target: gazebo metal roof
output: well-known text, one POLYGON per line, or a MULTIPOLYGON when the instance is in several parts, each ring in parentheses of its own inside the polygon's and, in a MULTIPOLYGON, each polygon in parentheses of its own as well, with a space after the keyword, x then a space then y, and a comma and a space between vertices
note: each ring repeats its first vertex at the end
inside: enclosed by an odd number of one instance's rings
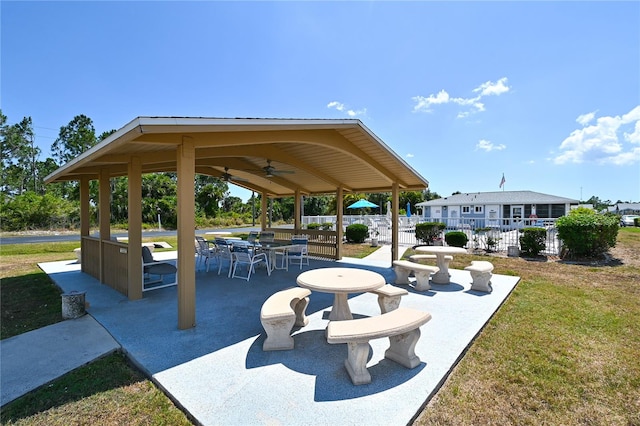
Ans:
POLYGON ((79 180, 84 176, 94 180, 102 171, 107 170, 110 177, 126 176, 127 166, 133 156, 140 158, 143 173, 176 171, 177 165, 177 149, 185 138, 191 139, 195 147, 196 172, 222 178, 226 167, 233 178, 230 183, 274 197, 293 196, 296 191, 305 195, 334 194, 338 186, 349 192, 375 192, 390 191, 393 183, 397 183, 400 191, 422 190, 428 187, 428 182, 357 119, 338 120, 326 119, 205 118, 194 117, 138 117, 83 154, 61 167, 46 178, 47 183, 69 180, 79 180), (268 176, 264 169, 268 159, 276 171, 273 176, 268 176), (294 173, 282 174, 276 173, 287 170, 294 173))

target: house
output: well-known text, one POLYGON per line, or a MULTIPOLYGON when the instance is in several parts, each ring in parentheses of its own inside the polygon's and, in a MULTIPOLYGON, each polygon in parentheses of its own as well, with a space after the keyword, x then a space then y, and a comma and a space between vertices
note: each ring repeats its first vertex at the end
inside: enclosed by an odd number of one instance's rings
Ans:
POLYGON ((543 223, 561 217, 568 213, 572 207, 579 204, 579 200, 572 199, 530 191, 497 191, 489 192, 463 193, 415 204, 417 208, 421 210, 420 215, 423 220, 444 222, 448 228, 471 229, 490 227, 504 229, 512 229, 543 223))
POLYGON ((618 203, 608 208, 608 211, 616 214, 623 215, 636 214, 640 214, 640 203, 618 203))

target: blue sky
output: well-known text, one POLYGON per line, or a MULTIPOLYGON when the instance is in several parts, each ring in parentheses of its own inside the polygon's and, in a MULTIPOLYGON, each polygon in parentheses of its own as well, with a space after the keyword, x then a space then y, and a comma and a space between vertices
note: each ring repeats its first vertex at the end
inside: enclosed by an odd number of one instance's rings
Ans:
MULTIPOLYGON (((37 143, 46 156, 60 129, 80 113, 93 119, 97 134, 119 128, 138 116, 254 117, 281 118, 357 118, 430 182, 430 189, 445 197, 456 191, 469 192, 497 191, 504 172, 506 190, 529 190, 578 199, 596 196, 603 200, 640 201, 640 2, 95 2, 1 2, 1 107, 10 124, 32 116, 37 143)), ((232 193, 246 199, 249 193, 231 185, 232 193)))

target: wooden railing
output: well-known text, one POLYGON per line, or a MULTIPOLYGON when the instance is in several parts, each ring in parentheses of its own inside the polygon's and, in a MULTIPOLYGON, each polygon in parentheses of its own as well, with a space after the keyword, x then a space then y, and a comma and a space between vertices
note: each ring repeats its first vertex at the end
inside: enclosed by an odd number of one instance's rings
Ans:
POLYGON ((127 296, 128 294, 128 265, 127 244, 120 243, 116 241, 106 240, 101 240, 98 238, 86 236, 81 238, 81 267, 83 272, 88 274, 105 284, 127 296), (102 258, 102 275, 101 272, 101 256, 102 258))
POLYGON ((85 236, 81 238, 81 268, 83 272, 88 274, 98 280, 100 280, 100 238, 85 236))
POLYGON ((279 242, 286 242, 290 241, 292 236, 297 235, 304 235, 308 236, 308 250, 310 256, 329 259, 337 259, 337 233, 334 231, 310 230, 306 229, 302 230, 298 230, 283 228, 269 228, 264 231, 274 232, 275 240, 279 242))
POLYGON ((128 297, 128 263, 127 244, 108 240, 102 241, 103 247, 103 283, 118 291, 128 297))

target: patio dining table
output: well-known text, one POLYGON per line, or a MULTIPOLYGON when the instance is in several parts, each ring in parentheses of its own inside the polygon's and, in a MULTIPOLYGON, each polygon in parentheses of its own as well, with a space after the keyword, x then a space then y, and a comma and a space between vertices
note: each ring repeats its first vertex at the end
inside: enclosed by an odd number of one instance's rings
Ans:
POLYGON ((297 284, 301 287, 315 291, 334 294, 334 300, 329 319, 335 321, 354 319, 348 304, 348 293, 360 293, 374 290, 383 286, 387 283, 385 279, 381 274, 367 270, 355 268, 349 268, 333 267, 331 268, 320 268, 307 271, 300 274, 297 279, 297 284))
POLYGON ((419 246, 415 248, 416 253, 421 253, 436 254, 436 265, 439 269, 439 271, 435 273, 431 279, 432 283, 437 284, 449 284, 450 280, 450 275, 448 269, 449 263, 451 258, 446 256, 452 256, 456 254, 466 254, 467 250, 463 248, 447 246, 419 246))
POLYGON ((286 242, 278 243, 280 242, 271 242, 267 243, 263 243, 258 245, 259 249, 265 251, 267 254, 269 267, 272 272, 275 269, 288 269, 287 256, 287 252, 288 250, 296 247, 297 245, 286 242), (278 253, 281 253, 283 257, 280 267, 278 267, 276 259, 278 253))

